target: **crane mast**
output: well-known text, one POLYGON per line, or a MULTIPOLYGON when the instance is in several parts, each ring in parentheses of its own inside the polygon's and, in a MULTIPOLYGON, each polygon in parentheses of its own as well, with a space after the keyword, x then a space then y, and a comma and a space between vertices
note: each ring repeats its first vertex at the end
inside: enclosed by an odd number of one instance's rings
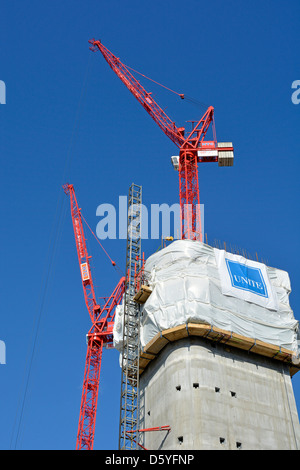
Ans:
POLYGON ((92 322, 92 325, 87 335, 87 350, 79 419, 76 447, 77 450, 85 449, 89 451, 93 449, 97 408, 99 386, 101 365, 103 350, 104 346, 112 346, 113 342, 113 329, 116 306, 120 304, 123 298, 125 290, 125 277, 121 278, 113 292, 108 298, 105 298, 102 306, 97 303, 89 261, 91 257, 88 254, 83 228, 81 213, 76 197, 73 185, 67 184, 63 186, 65 193, 70 196, 71 213, 82 283, 86 305, 92 322))
MULTIPOLYGON (((162 130, 172 141, 179 149, 178 163, 173 167, 179 171, 179 184, 181 219, 181 238, 202 241, 202 236, 197 162, 219 162, 219 166, 231 166, 233 161, 233 148, 231 143, 219 146, 216 139, 214 120, 214 108, 210 106, 199 121, 195 123, 191 132, 185 138, 185 128, 181 127, 176 127, 174 123, 156 102, 151 95, 151 93, 146 91, 125 65, 98 40, 93 39, 89 41, 91 51, 99 50, 112 69, 162 130), (214 139, 213 141, 204 141, 207 132, 209 127, 212 123, 214 139)), ((184 98, 184 94, 179 94, 180 98, 184 98)))

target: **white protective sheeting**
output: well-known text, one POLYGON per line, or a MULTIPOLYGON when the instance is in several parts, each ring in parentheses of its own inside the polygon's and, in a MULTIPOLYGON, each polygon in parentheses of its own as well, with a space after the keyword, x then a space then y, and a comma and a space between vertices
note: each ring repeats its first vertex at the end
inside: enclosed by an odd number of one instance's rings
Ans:
MULTIPOLYGON (((122 351, 123 341, 123 330, 124 308, 124 303, 118 305, 115 310, 115 315, 113 331, 113 344, 116 349, 121 352, 122 351)), ((125 301, 123 297, 123 302, 125 301)))
MULTIPOLYGON (((206 323, 222 329, 286 348, 298 354, 297 336, 298 324, 289 305, 290 283, 288 272, 268 267, 263 264, 247 260, 245 258, 218 250, 199 242, 188 240, 178 240, 148 258, 145 267, 152 293, 142 308, 140 337, 142 348, 159 332, 189 322, 206 323), (226 259, 231 262, 230 273, 226 265, 226 259)), ((120 350, 122 342, 122 305, 116 313, 114 335, 115 347, 120 350)))

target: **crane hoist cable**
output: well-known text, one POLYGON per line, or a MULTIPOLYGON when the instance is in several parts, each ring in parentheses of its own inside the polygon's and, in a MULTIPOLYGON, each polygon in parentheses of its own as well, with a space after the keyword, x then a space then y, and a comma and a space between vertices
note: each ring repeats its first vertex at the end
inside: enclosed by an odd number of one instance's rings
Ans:
POLYGON ((205 107, 206 109, 209 105, 203 102, 202 102, 195 98, 189 96, 183 93, 179 93, 168 87, 158 82, 142 73, 131 67, 127 65, 126 66, 126 67, 136 73, 160 86, 173 93, 179 96, 180 98, 190 102, 200 107, 205 107))
POLYGON ((42 277, 38 299, 37 310, 33 322, 30 338, 28 345, 28 351, 26 356, 23 376, 20 388, 20 395, 18 401, 11 437, 10 448, 16 450, 20 440, 21 434, 21 429, 24 419, 24 414, 29 388, 29 384, 32 379, 32 370, 33 362, 37 354, 37 350, 41 324, 45 310, 45 306, 49 290, 49 286, 54 269, 57 252, 59 248, 64 223, 66 215, 66 207, 64 201, 59 198, 57 202, 56 211, 49 241, 47 253, 45 259, 45 270, 42 277))
MULTIPOLYGON (((64 200, 61 195, 61 191, 59 191, 57 201, 52 230, 50 234, 48 248, 45 260, 45 271, 42 277, 40 288, 38 296, 36 316, 34 318, 29 342, 27 355, 25 361, 23 377, 21 383, 18 401, 12 431, 10 445, 10 449, 16 449, 21 437, 21 429, 24 419, 24 413, 27 399, 29 384, 32 379, 32 367, 34 359, 36 356, 37 345, 39 338, 41 321, 45 311, 45 305, 47 297, 49 294, 49 284, 53 273, 55 260, 61 239, 62 229, 66 215, 66 208, 64 200)), ((73 156, 71 153, 75 137, 79 127, 81 110, 87 87, 87 84, 91 62, 90 55, 87 62, 86 69, 81 87, 80 94, 77 106, 71 135, 64 163, 63 180, 65 180, 65 175, 70 169, 71 163, 73 156)))
POLYGON ((126 66, 127 68, 131 70, 149 80, 164 88, 173 93, 177 95, 182 99, 185 99, 185 95, 183 93, 179 93, 162 84, 147 76, 127 65, 126 66))
POLYGON ((87 226, 91 232, 92 234, 95 238, 106 255, 110 261, 113 267, 114 267, 119 270, 122 275, 123 275, 123 273, 121 269, 116 263, 116 262, 112 260, 112 259, 104 248, 103 246, 96 235, 95 234, 81 212, 81 216, 87 226))

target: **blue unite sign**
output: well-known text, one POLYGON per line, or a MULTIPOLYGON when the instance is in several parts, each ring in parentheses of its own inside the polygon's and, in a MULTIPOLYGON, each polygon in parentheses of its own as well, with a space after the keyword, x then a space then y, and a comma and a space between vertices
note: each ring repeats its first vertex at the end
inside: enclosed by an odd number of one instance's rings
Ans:
POLYGON ((239 289, 251 292, 260 296, 267 298, 269 298, 267 288, 262 274, 261 269, 247 266, 231 260, 225 259, 232 286, 239 289))

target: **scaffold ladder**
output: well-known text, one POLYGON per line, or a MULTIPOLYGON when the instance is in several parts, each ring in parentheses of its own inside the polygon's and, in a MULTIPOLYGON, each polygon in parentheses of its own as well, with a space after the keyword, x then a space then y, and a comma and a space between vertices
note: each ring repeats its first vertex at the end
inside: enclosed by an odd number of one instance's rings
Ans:
POLYGON ((139 312, 140 306, 134 301, 135 289, 135 273, 141 268, 141 217, 142 187, 132 183, 129 189, 128 206, 127 240, 126 257, 126 281, 124 303, 123 339, 122 356, 121 390, 120 407, 119 450, 133 450, 138 448, 139 437, 138 433, 139 427, 139 312))

